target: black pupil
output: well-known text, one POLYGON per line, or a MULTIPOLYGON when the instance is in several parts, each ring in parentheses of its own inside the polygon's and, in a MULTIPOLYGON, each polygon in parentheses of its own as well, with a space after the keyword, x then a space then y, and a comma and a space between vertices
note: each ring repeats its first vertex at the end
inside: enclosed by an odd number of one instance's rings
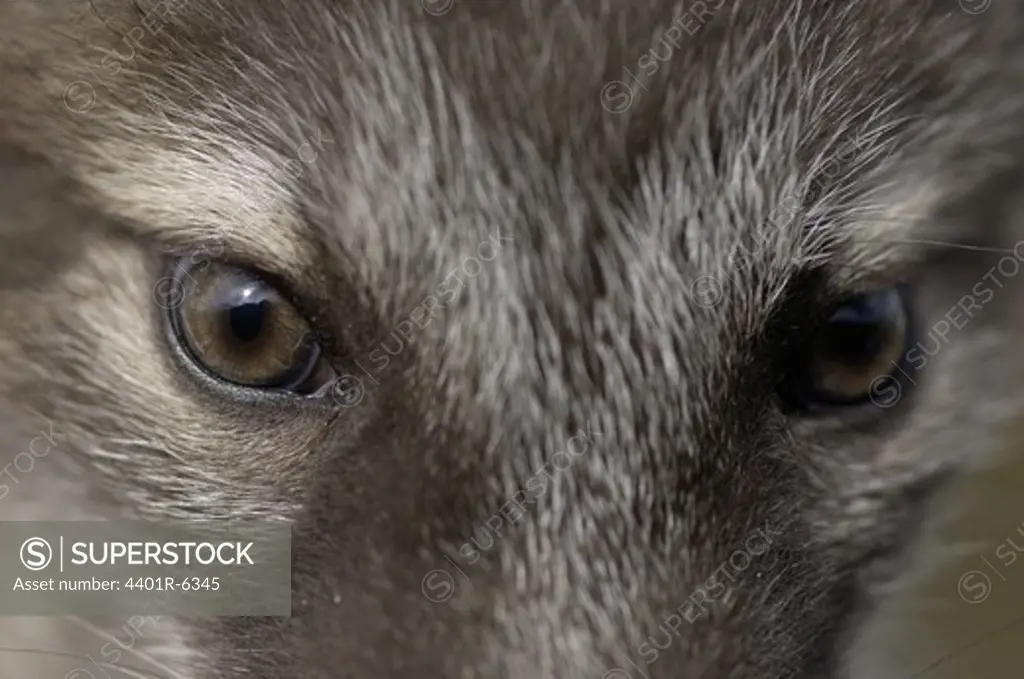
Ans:
POLYGON ((886 347, 886 342, 898 315, 898 299, 891 295, 881 294, 862 298, 849 302, 842 307, 832 316, 824 333, 825 346, 831 358, 840 359, 847 364, 860 365, 870 364, 886 347))
POLYGON ((241 343, 246 344, 256 341, 260 336, 265 326, 270 309, 270 300, 261 300, 256 302, 246 303, 232 307, 228 312, 228 323, 234 338, 241 343))
POLYGON ((830 358, 840 360, 845 364, 856 365, 863 365, 870 364, 884 348, 885 334, 885 326, 881 320, 858 322, 832 322, 825 334, 825 345, 830 358))

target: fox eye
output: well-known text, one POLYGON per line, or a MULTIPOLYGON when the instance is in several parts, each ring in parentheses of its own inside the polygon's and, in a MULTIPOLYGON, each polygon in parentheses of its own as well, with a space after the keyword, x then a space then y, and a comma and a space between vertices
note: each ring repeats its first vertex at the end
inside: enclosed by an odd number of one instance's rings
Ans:
POLYGON ((324 360, 318 338, 297 308, 260 275, 242 268, 214 263, 188 267, 183 259, 177 262, 174 277, 178 291, 177 302, 169 310, 174 336, 192 362, 214 377, 236 385, 262 389, 300 393, 312 393, 331 381, 333 373, 324 360))
POLYGON ((892 287, 880 291, 851 298, 833 308, 827 320, 814 331, 798 362, 804 369, 797 376, 797 393, 806 407, 856 405, 868 400, 875 401, 899 376, 910 340, 910 323, 904 294, 900 288, 892 287))

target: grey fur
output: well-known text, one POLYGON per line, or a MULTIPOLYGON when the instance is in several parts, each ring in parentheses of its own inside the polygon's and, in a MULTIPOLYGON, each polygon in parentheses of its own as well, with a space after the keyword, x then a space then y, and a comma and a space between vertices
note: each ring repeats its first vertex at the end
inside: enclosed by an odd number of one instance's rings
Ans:
MULTIPOLYGON (((650 657, 640 649, 760 529, 782 532, 697 619, 682 624, 646 671, 651 679, 774 679, 842 676, 847 650, 880 584, 892 580, 928 499, 942 478, 983 455, 1017 405, 1019 280, 1008 281, 929 363, 899 405, 814 418, 784 415, 773 396, 778 374, 766 359, 785 338, 777 319, 807 313, 815 300, 795 296, 813 268, 815 299, 901 282, 913 285, 920 322, 929 329, 1000 260, 1022 237, 1023 7, 1004 0, 973 16, 946 0, 762 0, 685 3, 651 0, 457 2, 438 17, 414 2, 189 0, 170 13, 159 33, 136 36, 153 3, 4 0, 0 4, 0 137, 5 143, 0 228, 0 389, 12 450, 37 422, 67 432, 67 447, 38 468, 42 493, 12 492, 0 502, 0 518, 87 513, 160 517, 284 516, 295 522, 293 618, 176 622, 145 653, 185 677, 595 679, 650 657), (212 249, 281 276, 332 330, 338 356, 366 357, 493 235, 510 239, 391 363, 355 408, 227 391, 193 376, 170 352, 152 289, 166 273, 165 250, 212 249), (583 428, 594 441, 460 579, 461 549, 583 428), (700 29, 681 39, 624 112, 609 112, 606 85, 624 77, 682 14, 700 12, 700 29), (457 596, 442 604, 428 600, 428 573, 445 567, 457 577, 457 596), (708 275, 721 284, 721 300, 707 308, 688 291, 708 275)), ((8 653, 26 665, 13 676, 43 676, 35 658, 8 653)), ((23 626, 15 644, 35 645, 23 626)))

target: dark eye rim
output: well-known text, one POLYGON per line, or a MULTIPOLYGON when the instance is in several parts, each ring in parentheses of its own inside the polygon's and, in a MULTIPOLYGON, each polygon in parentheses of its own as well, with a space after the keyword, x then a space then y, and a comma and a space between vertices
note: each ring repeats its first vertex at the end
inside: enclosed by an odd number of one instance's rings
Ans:
POLYGON ((280 385, 264 386, 231 380, 213 371, 195 352, 182 325, 181 313, 189 288, 186 281, 194 270, 211 266, 233 268, 246 273, 273 288, 288 302, 294 304, 286 286, 282 286, 275 278, 247 265, 223 260, 191 260, 187 254, 169 257, 166 265, 168 272, 163 280, 171 281, 172 289, 179 291, 180 296, 175 304, 160 305, 168 343, 177 362, 208 386, 243 397, 280 400, 293 400, 297 398, 309 400, 323 400, 330 391, 329 386, 308 392, 296 390, 314 375, 322 361, 326 360, 325 344, 317 329, 309 320, 301 305, 295 304, 296 310, 306 318, 310 328, 307 339, 312 338, 313 348, 305 366, 295 372, 300 376, 280 385))
POLYGON ((871 290, 867 290, 841 298, 828 306, 820 316, 821 320, 809 330, 807 341, 798 343, 791 355, 789 364, 801 366, 797 371, 788 371, 779 390, 787 410, 806 415, 826 415, 855 410, 875 409, 884 411, 902 403, 910 390, 917 383, 911 376, 908 354, 918 340, 918 320, 914 312, 912 289, 907 284, 895 284, 871 290), (898 297, 905 324, 905 335, 897 359, 889 372, 876 375, 864 393, 847 399, 832 397, 814 388, 808 378, 809 370, 802 359, 811 353, 809 345, 816 333, 843 307, 857 300, 892 290, 898 297))

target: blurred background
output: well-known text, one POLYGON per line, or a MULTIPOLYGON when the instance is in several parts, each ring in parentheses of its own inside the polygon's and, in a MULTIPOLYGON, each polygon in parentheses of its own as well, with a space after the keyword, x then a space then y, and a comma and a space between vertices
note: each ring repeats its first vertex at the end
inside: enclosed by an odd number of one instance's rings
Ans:
POLYGON ((914 566, 924 569, 923 576, 904 592, 887 596, 879 617, 863 641, 883 655, 865 660, 856 679, 1007 679, 1024 676, 1024 418, 1009 435, 1004 451, 991 465, 964 478, 941 501, 950 515, 934 527, 935 536, 927 541, 914 566))

